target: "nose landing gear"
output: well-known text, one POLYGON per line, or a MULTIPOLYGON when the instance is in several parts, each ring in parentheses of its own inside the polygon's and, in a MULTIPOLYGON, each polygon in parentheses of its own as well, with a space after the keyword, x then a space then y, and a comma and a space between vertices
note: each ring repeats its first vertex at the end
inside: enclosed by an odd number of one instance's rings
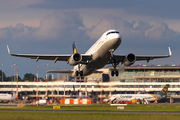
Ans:
POLYGON ((111 72, 111 76, 115 76, 114 75, 118 76, 119 74, 118 70, 112 70, 111 72))
POLYGON ((110 58, 112 62, 112 66, 114 67, 114 70, 111 71, 111 76, 115 76, 114 75, 118 76, 119 74, 118 70, 116 68, 119 63, 115 58, 113 54, 114 50, 113 48, 111 51, 110 49, 111 58, 110 58))

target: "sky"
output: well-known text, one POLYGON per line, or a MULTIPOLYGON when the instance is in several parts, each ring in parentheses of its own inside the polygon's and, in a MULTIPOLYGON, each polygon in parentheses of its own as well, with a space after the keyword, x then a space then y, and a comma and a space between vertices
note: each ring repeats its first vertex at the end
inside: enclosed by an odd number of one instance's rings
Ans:
POLYGON ((68 64, 68 65, 64 62, 57 61, 57 62, 45 60, 39 60, 37 63, 34 59, 14 57, 9 55, 7 51, 6 45, 8 45, 12 53, 35 54, 72 54, 72 44, 75 40, 79 53, 85 53, 106 30, 115 29, 119 31, 122 36, 122 42, 118 49, 115 52, 115 54, 126 54, 133 53, 136 55, 168 55, 168 47, 171 47, 172 52, 172 56, 169 58, 153 60, 148 63, 144 62, 136 62, 135 65, 139 64, 148 65, 180 65, 180 51, 180 17, 179 13, 180 9, 179 5, 180 1, 178 0, 136 0, 132 1, 118 0, 93 0, 89 1, 79 0, 74 1, 70 0, 0 0, 0 57, 0 69, 5 72, 6 76, 10 76, 13 74, 14 68, 18 68, 20 77, 23 78, 25 73, 32 73, 36 75, 37 68, 39 68, 39 77, 45 78, 46 73, 46 69, 53 70, 61 69, 60 70, 72 69, 73 67, 68 64))

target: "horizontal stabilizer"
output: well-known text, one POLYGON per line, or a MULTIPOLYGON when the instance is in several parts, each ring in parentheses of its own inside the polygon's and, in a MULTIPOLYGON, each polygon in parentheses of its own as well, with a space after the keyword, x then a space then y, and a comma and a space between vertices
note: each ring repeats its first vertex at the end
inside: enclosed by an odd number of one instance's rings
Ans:
POLYGON ((73 70, 49 70, 51 71, 47 71, 47 73, 73 73, 73 70))

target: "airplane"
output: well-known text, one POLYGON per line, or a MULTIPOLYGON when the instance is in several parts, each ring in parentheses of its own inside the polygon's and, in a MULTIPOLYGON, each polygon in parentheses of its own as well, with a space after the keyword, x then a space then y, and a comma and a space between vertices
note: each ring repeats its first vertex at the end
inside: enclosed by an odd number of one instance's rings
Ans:
POLYGON ((134 103, 138 101, 140 101, 140 103, 145 102, 147 104, 149 103, 147 102, 159 100, 163 99, 167 97, 167 95, 169 84, 166 84, 161 91, 160 94, 116 94, 110 97, 110 100, 108 102, 112 101, 110 102, 116 101, 116 103, 120 102, 121 101, 132 101, 132 103, 134 103))
POLYGON ((118 48, 122 41, 122 37, 120 33, 116 30, 110 30, 106 32, 92 45, 92 47, 84 54, 80 54, 77 49, 75 42, 73 42, 73 54, 61 54, 57 55, 49 54, 16 54, 10 53, 10 51, 8 46, 7 44, 8 53, 12 56, 23 57, 27 57, 32 59, 36 59, 36 63, 39 59, 46 60, 54 60, 54 64, 58 61, 65 61, 72 66, 74 66, 74 70, 51 70, 46 72, 51 73, 71 73, 72 77, 85 76, 89 75, 93 73, 102 73, 102 71, 98 71, 96 70, 104 67, 104 66, 111 63, 114 69, 111 72, 111 76, 115 76, 114 75, 118 76, 119 74, 118 70, 116 68, 119 63, 124 64, 124 66, 129 66, 133 65, 136 61, 140 61, 144 60, 148 62, 151 60, 159 58, 165 58, 170 57, 172 53, 171 52, 170 47, 168 47, 169 51, 169 55, 141 55, 137 56, 132 53, 131 53, 127 55, 114 55, 113 52, 118 48))
POLYGON ((13 101, 17 98, 11 95, 13 94, 8 94, 0 93, 0 101, 4 101, 4 100, 9 101, 13 101))

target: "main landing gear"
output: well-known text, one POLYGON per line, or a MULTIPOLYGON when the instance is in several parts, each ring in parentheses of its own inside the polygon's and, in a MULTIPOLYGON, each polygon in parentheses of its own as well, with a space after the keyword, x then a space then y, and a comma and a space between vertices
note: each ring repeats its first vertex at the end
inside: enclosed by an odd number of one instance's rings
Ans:
POLYGON ((76 71, 76 73, 75 73, 78 78, 79 74, 81 76, 83 76, 83 71, 76 71))
POLYGON ((80 64, 78 64, 78 71, 76 71, 75 75, 77 76, 75 77, 82 76, 83 76, 83 71, 80 71, 80 64))

